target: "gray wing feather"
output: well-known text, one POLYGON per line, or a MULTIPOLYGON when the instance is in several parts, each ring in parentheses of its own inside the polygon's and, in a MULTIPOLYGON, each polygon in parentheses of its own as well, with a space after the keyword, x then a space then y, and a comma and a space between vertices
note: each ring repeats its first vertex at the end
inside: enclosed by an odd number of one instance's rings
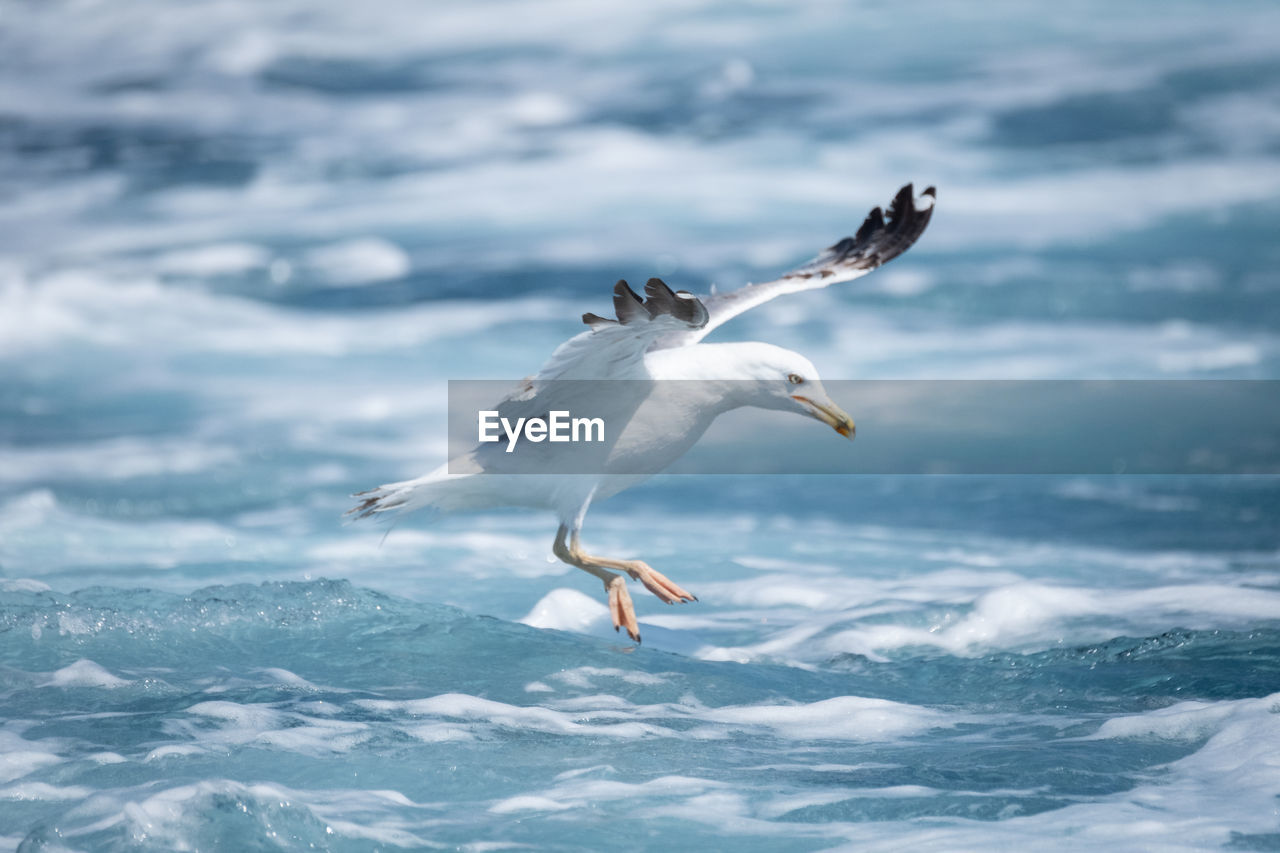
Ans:
POLYGON ((680 322, 691 329, 699 329, 707 323, 709 315, 701 300, 688 291, 673 291, 660 278, 650 278, 644 287, 647 299, 643 299, 631 289, 625 280, 620 280, 615 284, 613 299, 617 320, 611 320, 592 313, 585 313, 582 318, 584 323, 593 329, 611 325, 632 325, 649 322, 665 316, 680 322))
POLYGON ((648 298, 645 304, 652 319, 662 315, 668 315, 694 329, 701 329, 709 320, 709 312, 701 300, 688 291, 673 291, 659 278, 650 278, 644 288, 648 298))

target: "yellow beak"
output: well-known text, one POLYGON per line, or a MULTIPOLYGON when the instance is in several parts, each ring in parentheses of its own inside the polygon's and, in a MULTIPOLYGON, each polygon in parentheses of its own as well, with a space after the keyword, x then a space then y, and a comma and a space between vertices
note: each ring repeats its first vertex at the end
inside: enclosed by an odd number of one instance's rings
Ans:
POLYGON ((833 428, 836 432, 849 439, 853 440, 856 430, 855 423, 849 415, 832 403, 820 404, 806 397, 792 394, 792 398, 805 405, 812 415, 833 428))

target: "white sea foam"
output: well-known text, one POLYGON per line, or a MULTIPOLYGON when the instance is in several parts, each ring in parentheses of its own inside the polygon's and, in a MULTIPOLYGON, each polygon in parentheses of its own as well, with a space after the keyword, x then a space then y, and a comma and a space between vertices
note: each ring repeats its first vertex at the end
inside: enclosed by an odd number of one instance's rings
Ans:
POLYGON ((1120 482, 1101 483, 1095 480, 1077 480, 1066 481, 1052 490, 1058 495, 1077 500, 1109 503, 1156 512, 1190 512, 1199 508, 1201 502, 1192 496, 1180 494, 1176 495, 1153 494, 1136 484, 1120 482))
POLYGON ((551 677, 571 687, 584 689, 594 687, 598 680, 618 680, 628 684, 653 686, 665 683, 666 679, 658 675, 639 671, 625 670, 614 667, 603 667, 582 666, 561 671, 551 677))
POLYGON ((463 694, 446 694, 425 699, 409 700, 357 700, 356 705, 376 713, 396 717, 424 717, 467 721, 451 725, 471 734, 485 735, 490 727, 581 736, 688 738, 699 740, 723 738, 734 732, 765 734, 785 740, 886 741, 956 725, 961 717, 921 707, 879 699, 845 696, 803 704, 706 707, 693 700, 677 704, 635 705, 610 693, 560 699, 547 705, 516 706, 463 694), (688 723, 702 724, 689 729, 688 723))
POLYGON ((316 691, 321 689, 306 679, 292 672, 279 668, 271 667, 260 670, 262 674, 279 684, 300 689, 306 691, 316 691))
POLYGON ((1280 592, 1216 584, 1166 586, 1137 590, 1089 589, 1020 582, 980 594, 968 612, 918 627, 902 624, 861 626, 838 632, 824 641, 825 648, 832 653, 850 652, 870 655, 903 647, 937 647, 956 654, 979 654, 992 648, 1021 648, 1061 644, 1069 631, 1073 642, 1090 642, 1124 634, 1158 632, 1177 627, 1203 628, 1233 624, 1244 625, 1280 614, 1280 592))
MULTIPOLYGON (((92 511, 77 512, 59 502, 51 490, 39 489, 18 496, 5 503, 0 518, 0 556, 48 571, 75 566, 87 567, 96 566, 109 573, 111 567, 123 564, 155 569, 170 569, 186 560, 223 559, 236 548, 237 532, 229 528, 203 520, 168 520, 142 521, 100 517, 92 511)), ((60 614, 67 619, 73 618, 74 614, 60 614)))
POLYGON ((572 808, 574 806, 545 797, 525 795, 513 797, 497 802, 488 811, 498 814, 507 814, 526 811, 560 811, 572 808))
POLYGON ((21 782, 0 789, 0 800, 43 801, 83 800, 93 793, 93 789, 83 786, 59 786, 41 782, 21 782))
POLYGON ((479 739, 474 729, 465 725, 442 723, 411 723, 398 726, 398 730, 424 743, 451 743, 475 741, 479 739))
POLYGON ((118 677, 91 660, 81 659, 52 673, 49 678, 40 686, 47 687, 92 687, 114 689, 130 685, 131 681, 118 677))
POLYGON ((120 480, 138 477, 191 474, 234 463, 241 456, 235 448, 222 444, 211 444, 195 439, 119 437, 100 441, 84 442, 68 446, 41 446, 0 449, 0 482, 37 483, 78 478, 120 480))
POLYGON ((261 246, 248 243, 223 243, 174 250, 161 255, 154 260, 155 268, 162 273, 200 277, 236 274, 266 267, 270 261, 270 253, 261 246))
POLYGON ((205 754, 208 750, 193 744, 166 744, 149 751, 144 758, 144 762, 160 761, 169 758, 177 758, 205 754))
POLYGON ((307 554, 311 560, 335 565, 340 572, 349 571, 345 567, 356 561, 383 563, 417 562, 425 552, 449 562, 454 571, 462 571, 478 579, 502 577, 539 578, 564 575, 575 570, 565 564, 540 558, 550 548, 546 535, 546 524, 535 517, 526 517, 520 521, 511 521, 507 530, 481 529, 460 530, 455 527, 427 529, 398 528, 389 534, 370 527, 363 534, 357 530, 346 531, 343 536, 311 546, 307 554))
MULTIPOLYGON (((638 783, 615 779, 613 767, 592 768, 560 775, 552 786, 494 802, 489 810, 498 814, 556 812, 619 800, 649 818, 678 817, 718 827, 727 834, 814 836, 847 840, 858 849, 972 849, 1014 845, 1061 850, 1076 849, 1082 837, 1120 849, 1195 849, 1225 842, 1230 830, 1267 832, 1270 800, 1279 782, 1271 744, 1280 743, 1270 730, 1280 724, 1278 696, 1216 703, 1186 703, 1131 717, 1117 718, 1111 732, 1097 737, 1167 736, 1197 739, 1212 735, 1203 747, 1132 789, 1027 817, 1010 816, 998 821, 900 821, 871 823, 778 821, 795 810, 860 798, 911 799, 939 796, 939 789, 915 785, 778 792, 776 784, 747 776, 732 784, 684 776, 669 776, 638 783), (1189 727, 1179 719, 1189 714, 1200 718, 1189 727)), ((844 775, 859 768, 843 766, 832 769, 844 775)), ((1028 796, 1029 791, 1007 791, 1007 796, 1028 796)), ((805 724, 823 715, 804 714, 805 724)), ((999 792, 970 793, 975 798, 999 792)))
POLYGON ((1225 722, 1246 718, 1265 719, 1262 714, 1280 714, 1280 692, 1266 697, 1213 702, 1187 701, 1135 715, 1115 717, 1105 721, 1096 733, 1085 738, 1098 740, 1145 737, 1167 739, 1193 740, 1202 738, 1222 728, 1225 722))
POLYGON ((1119 850, 1198 850, 1220 847, 1232 840, 1232 833, 1267 835, 1274 832, 1274 796, 1280 785, 1280 693, 1268 697, 1210 703, 1183 703, 1141 715, 1116 718, 1111 737, 1151 736, 1196 739, 1209 735, 1207 742, 1192 754, 1172 762, 1131 789, 1029 817, 1014 817, 994 823, 925 827, 903 822, 890 826, 846 826, 843 833, 853 844, 848 849, 888 850, 910 848, 963 849, 1010 847, 1077 851, 1083 842, 1119 850))
POLYGON ((0 591, 9 592, 20 592, 33 593, 46 592, 50 590, 49 585, 37 580, 26 578, 17 578, 7 579, 0 579, 0 591))
POLYGON ((408 273, 411 265, 408 255, 398 246, 385 239, 366 237, 346 240, 310 250, 305 256, 306 262, 324 282, 335 286, 364 285, 402 277, 408 273))
POLYGON ((0 783, 6 783, 23 777, 41 768, 61 763, 64 759, 54 753, 28 749, 14 749, 12 744, 6 744, 4 752, 0 753, 0 783))
POLYGON ((531 627, 594 633, 609 622, 608 607, 601 602, 577 590, 566 588, 559 588, 545 594, 521 621, 531 627))
POLYGON ((577 722, 572 715, 539 706, 516 706, 464 694, 446 694, 425 699, 411 700, 360 700, 356 704, 375 712, 413 716, 429 716, 483 722, 492 727, 560 734, 584 734, 625 738, 635 738, 666 732, 658 727, 639 723, 621 723, 610 725, 595 725, 577 722))
POLYGON ((592 803, 624 800, 639 804, 667 800, 682 800, 724 790, 729 787, 726 783, 686 776, 670 775, 635 783, 599 778, 570 777, 561 781, 543 793, 535 795, 524 795, 499 801, 489 808, 491 812, 504 813, 534 808, 557 810, 586 807, 592 803))
POLYGON ((70 838, 118 826, 130 838, 143 838, 175 850, 193 849, 204 832, 220 832, 219 817, 232 802, 248 820, 259 822, 264 837, 297 835, 315 845, 343 838, 364 840, 379 845, 418 849, 432 845, 409 829, 410 822, 391 809, 417 809, 414 802, 396 791, 336 789, 305 791, 272 784, 247 784, 223 779, 212 779, 158 791, 139 789, 99 794, 92 803, 95 812, 103 816, 95 823, 63 834, 70 838))
POLYGON ((903 326, 869 312, 852 312, 836 293, 823 291, 806 295, 805 315, 827 314, 839 328, 828 337, 815 340, 809 327, 793 330, 778 325, 771 312, 786 309, 780 302, 765 306, 746 319, 751 324, 769 325, 769 340, 802 351, 823 368, 824 377, 963 379, 1147 379, 1203 376, 1230 377, 1232 371, 1272 362, 1280 351, 1280 342, 1272 335, 1247 332, 1227 334, 1211 327, 1190 324, 1091 324, 1066 322, 1000 321, 966 327, 948 326, 923 319, 903 326))
MULTIPOLYGON (((404 350, 432 341, 478 332, 507 321, 508 314, 475 303, 446 303, 345 316, 316 315, 228 295, 172 289, 148 278, 112 278, 93 271, 73 269, 34 277, 0 268, 0 359, 28 359, 33 351, 74 343, 135 352, 216 352, 263 356, 292 353, 337 356, 359 352, 404 350), (146 324, 137 323, 138 316, 147 316, 146 324)), ((573 317, 574 309, 555 300, 527 299, 507 306, 526 321, 573 317)))
MULTIPOLYGON (((673 775, 637 781, 623 778, 610 766, 585 767, 559 774, 551 783, 488 802, 489 814, 534 817, 626 803, 627 810, 649 819, 677 817, 717 828, 727 835, 814 837, 878 850, 913 846, 958 849, 1030 843, 1067 850, 1084 837, 1124 849, 1188 849, 1224 842, 1229 830, 1266 831, 1268 813, 1265 804, 1279 782, 1273 752, 1280 696, 1263 699, 1186 703, 1105 723, 1094 738, 1160 737, 1208 741, 1199 750, 1131 789, 1028 817, 1011 817, 998 821, 903 821, 863 823, 780 820, 802 809, 836 804, 849 799, 922 799, 956 792, 916 785, 794 789, 779 785, 775 774, 758 775, 751 769, 732 782, 673 775)), ((283 814, 292 808, 306 810, 342 836, 359 837, 372 825, 380 842, 412 847, 427 834, 406 820, 420 807, 398 792, 303 792, 280 787, 209 781, 123 803, 113 818, 181 843, 185 830, 203 821, 210 796, 243 799, 254 814, 283 814), (388 820, 388 806, 399 808, 399 816, 388 820)), ((863 739, 883 713, 907 720, 878 735, 908 738, 935 725, 934 712, 850 696, 799 706, 739 706, 703 710, 694 705, 666 706, 665 714, 681 712, 704 723, 809 742, 835 736, 863 739)), ((532 719, 535 729, 545 729, 550 717, 517 713, 499 703, 477 702, 474 697, 445 696, 425 702, 359 702, 374 712, 438 713, 496 719, 521 728, 532 719)), ((36 786, 4 790, 2 795, 46 798, 87 792, 36 786)), ((244 711, 215 706, 215 717, 241 719, 244 711)), ((831 766, 842 777, 867 767, 831 766)), ((823 768, 800 763, 789 768, 819 771, 823 768)), ((105 798, 98 794, 98 809, 107 808, 105 798)), ((1033 793, 1009 791, 1009 797, 1033 793)))
POLYGON ((724 724, 731 729, 768 730, 781 737, 798 740, 890 740, 907 735, 923 732, 935 727, 948 727, 959 723, 959 718, 941 712, 887 700, 844 696, 801 705, 749 706, 724 707, 705 711, 699 716, 712 722, 724 724))
POLYGON ((317 755, 348 752, 370 736, 369 726, 361 722, 310 716, 263 705, 248 705, 226 701, 205 701, 186 709, 188 714, 217 721, 222 724, 213 730, 187 725, 182 727, 201 748, 232 746, 249 743, 257 743, 292 752, 317 755))

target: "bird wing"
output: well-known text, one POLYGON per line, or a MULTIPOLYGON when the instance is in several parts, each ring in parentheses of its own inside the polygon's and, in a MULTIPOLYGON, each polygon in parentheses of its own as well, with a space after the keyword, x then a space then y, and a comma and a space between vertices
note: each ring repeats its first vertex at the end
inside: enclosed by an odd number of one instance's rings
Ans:
POLYGON ((495 407, 498 418, 514 424, 521 418, 546 418, 555 410, 598 419, 614 427, 602 442, 575 450, 571 459, 557 453, 557 446, 545 444, 522 445, 520 452, 508 454, 499 443, 483 443, 468 456, 483 471, 493 473, 597 472, 603 469, 614 442, 651 391, 652 382, 644 364, 645 353, 659 336, 696 329, 707 321, 707 310, 693 294, 674 292, 658 279, 650 279, 644 288, 647 298, 643 299, 621 280, 614 287, 615 321, 587 313, 582 320, 591 328, 561 344, 536 375, 526 378, 495 407))
POLYGON ((822 288, 861 277, 905 252, 921 235, 930 221, 936 196, 936 189, 930 185, 918 198, 913 195, 913 185, 907 184, 900 189, 889 206, 886 216, 879 207, 873 209, 853 236, 843 238, 810 261, 772 281, 747 285, 735 290, 701 297, 709 315, 706 323, 693 329, 678 331, 659 337, 654 344, 655 349, 695 344, 716 328, 739 314, 784 294, 822 288))
POLYGON ((615 284, 613 297, 616 319, 608 319, 591 313, 583 314, 583 321, 590 329, 566 341, 555 350, 536 375, 526 378, 503 402, 503 407, 529 412, 546 404, 547 390, 561 380, 649 379, 644 367, 644 354, 660 337, 695 331, 708 322, 708 310, 697 297, 685 291, 674 292, 660 279, 652 278, 645 285, 646 298, 642 299, 622 279, 615 284), (531 408, 519 404, 535 402, 531 408))

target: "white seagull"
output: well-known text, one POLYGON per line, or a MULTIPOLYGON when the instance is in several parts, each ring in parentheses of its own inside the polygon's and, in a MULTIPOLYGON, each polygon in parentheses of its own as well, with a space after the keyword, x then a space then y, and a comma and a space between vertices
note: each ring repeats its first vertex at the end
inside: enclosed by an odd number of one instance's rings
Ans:
POLYGON ((585 552, 579 539, 587 508, 659 472, 686 452, 721 413, 745 406, 791 411, 818 419, 852 440, 855 422, 829 398, 812 363, 799 354, 764 342, 700 343, 705 336, 734 316, 783 294, 819 288, 861 277, 906 251, 926 229, 937 194, 932 186, 916 198, 910 183, 899 190, 885 214, 877 206, 854 235, 841 240, 808 263, 773 280, 703 297, 671 289, 657 278, 647 281, 644 301, 621 280, 614 288, 615 321, 587 313, 582 318, 589 329, 560 345, 541 368, 495 408, 499 415, 510 419, 555 411, 592 412, 610 426, 609 441, 601 445, 525 444, 509 455, 504 444, 481 444, 420 478, 380 486, 356 495, 362 501, 347 513, 358 517, 430 507, 448 512, 507 506, 552 510, 560 520, 552 551, 562 561, 598 577, 604 585, 615 630, 623 627, 634 642, 641 642, 635 611, 621 571, 668 604, 697 599, 643 561, 604 557, 585 552))

